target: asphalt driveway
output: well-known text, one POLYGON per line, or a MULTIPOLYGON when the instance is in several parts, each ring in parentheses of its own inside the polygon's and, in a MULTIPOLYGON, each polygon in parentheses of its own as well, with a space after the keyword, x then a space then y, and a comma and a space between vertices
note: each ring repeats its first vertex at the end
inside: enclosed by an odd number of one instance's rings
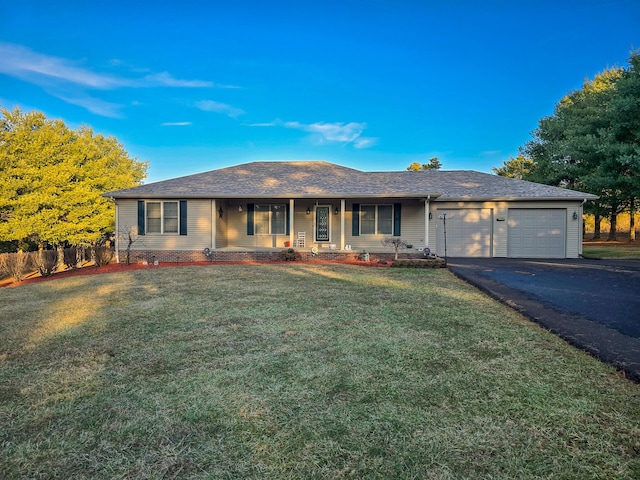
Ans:
POLYGON ((447 265, 454 274, 525 315, 572 344, 625 372, 628 377, 640 383, 640 260, 591 260, 587 259, 535 260, 496 258, 492 259, 450 258, 447 265))

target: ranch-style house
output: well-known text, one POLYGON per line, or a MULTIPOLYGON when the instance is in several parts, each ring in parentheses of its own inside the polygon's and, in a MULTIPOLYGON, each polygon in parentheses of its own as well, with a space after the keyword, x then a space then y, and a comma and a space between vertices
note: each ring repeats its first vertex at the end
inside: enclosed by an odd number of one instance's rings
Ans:
POLYGON ((363 252, 382 255, 392 253, 381 244, 386 237, 400 238, 410 246, 405 252, 418 253, 427 249, 440 256, 448 256, 461 257, 576 258, 582 253, 583 204, 598 197, 591 194, 473 171, 418 171, 366 172, 321 161, 286 161, 280 162, 254 162, 106 193, 105 197, 112 198, 116 207, 116 252, 121 260, 127 247, 129 233, 134 241, 130 246, 133 257, 149 261, 256 260, 276 259, 283 249, 290 247, 306 257, 351 258, 363 252))

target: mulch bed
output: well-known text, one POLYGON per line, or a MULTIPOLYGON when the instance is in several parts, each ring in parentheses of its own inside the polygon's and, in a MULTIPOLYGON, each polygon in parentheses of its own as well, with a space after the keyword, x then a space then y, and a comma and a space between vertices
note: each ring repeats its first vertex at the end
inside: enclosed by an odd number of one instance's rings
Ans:
POLYGON ((123 263, 112 263, 106 266, 98 267, 92 265, 88 265, 78 268, 59 271, 48 277, 42 277, 36 272, 32 273, 29 277, 19 282, 15 282, 10 278, 0 279, 0 288, 5 287, 12 287, 84 275, 91 275, 153 269, 186 266, 204 266, 238 264, 242 265, 275 264, 334 264, 338 263, 364 266, 369 267, 391 267, 390 263, 356 261, 338 261, 316 260, 303 261, 297 260, 295 261, 244 262, 236 261, 219 261, 213 262, 209 261, 195 262, 159 262, 158 265, 138 263, 127 265, 123 263))

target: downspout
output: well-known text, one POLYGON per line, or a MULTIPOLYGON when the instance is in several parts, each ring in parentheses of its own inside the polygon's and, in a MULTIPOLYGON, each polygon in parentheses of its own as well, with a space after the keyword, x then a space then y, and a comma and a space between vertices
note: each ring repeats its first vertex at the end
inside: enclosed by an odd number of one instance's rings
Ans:
POLYGON ((583 257, 583 233, 584 229, 583 224, 584 221, 583 216, 583 206, 587 201, 587 199, 583 199, 583 200, 579 207, 579 239, 580 237, 579 246, 579 250, 578 255, 579 257, 583 257))

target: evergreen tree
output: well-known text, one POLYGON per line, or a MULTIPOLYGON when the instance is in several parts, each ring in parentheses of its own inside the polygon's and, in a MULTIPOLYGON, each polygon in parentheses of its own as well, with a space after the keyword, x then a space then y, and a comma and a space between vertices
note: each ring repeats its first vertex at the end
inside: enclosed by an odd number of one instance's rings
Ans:
MULTIPOLYGON (((533 139, 521 148, 521 155, 532 160, 531 169, 521 177, 527 180, 579 190, 599 195, 600 199, 585 208, 596 216, 596 228, 602 215, 607 215, 611 221, 610 239, 615 239, 617 214, 633 208, 640 193, 640 55, 632 53, 628 67, 610 69, 585 82, 581 89, 571 92, 556 105, 553 115, 539 120, 538 128, 533 132, 533 139)), ((512 159, 497 171, 519 170, 518 159, 512 159)))

